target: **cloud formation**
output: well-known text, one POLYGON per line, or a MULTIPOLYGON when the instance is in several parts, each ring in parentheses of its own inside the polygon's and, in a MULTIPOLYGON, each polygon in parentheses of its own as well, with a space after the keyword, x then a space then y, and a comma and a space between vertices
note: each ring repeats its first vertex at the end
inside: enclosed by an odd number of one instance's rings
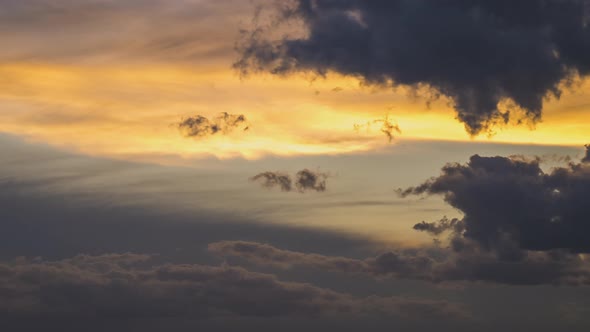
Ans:
POLYGON ((466 247, 460 252, 453 250, 440 248, 408 249, 386 252, 374 257, 363 259, 329 256, 284 250, 262 243, 235 241, 223 241, 209 244, 209 251, 221 257, 235 257, 259 265, 287 269, 299 267, 308 267, 326 271, 367 275, 377 278, 392 278, 427 281, 435 283, 446 282, 484 282, 511 285, 540 285, 544 284, 578 286, 590 286, 590 265, 578 256, 560 252, 545 253, 541 252, 531 252, 517 262, 500 259, 495 255, 476 246, 466 247))
POLYGON ((587 201, 590 194, 590 165, 586 163, 573 163, 544 172, 540 167, 538 159, 530 160, 506 157, 483 157, 474 154, 467 164, 447 164, 442 170, 442 174, 429 180, 418 186, 399 191, 402 196, 415 195, 442 195, 447 203, 463 213, 461 238, 475 241, 484 248, 491 250, 502 251, 508 243, 517 249, 539 251, 566 250, 576 253, 590 253, 590 243, 586 236, 590 231, 590 206, 587 201))
POLYGON ((541 120, 544 99, 552 96, 558 99, 564 88, 578 75, 582 77, 590 75, 590 5, 584 0, 517 1, 501 0, 497 1, 433 0, 416 1, 410 0, 381 1, 377 0, 294 0, 289 2, 276 2, 274 13, 276 23, 245 32, 237 47, 240 56, 234 66, 244 74, 261 70, 281 75, 296 72, 312 72, 323 76, 330 71, 361 78, 365 83, 382 86, 404 85, 417 89, 426 87, 432 90, 434 96, 443 95, 452 100, 459 121, 463 122, 469 134, 475 135, 488 130, 496 123, 505 123, 515 118, 514 112, 499 110, 498 103, 509 100, 522 112, 525 120, 536 121, 541 120), (277 26, 292 21, 302 25, 304 33, 293 33, 276 37, 277 26))
POLYGON ((177 124, 178 128, 183 136, 188 137, 203 137, 212 136, 218 134, 226 135, 236 130, 248 131, 249 127, 245 116, 241 114, 230 114, 226 112, 223 112, 210 120, 203 116, 199 115, 192 117, 185 118, 181 122, 177 124))
POLYGON ((241 268, 175 264, 155 265, 150 263, 151 256, 131 254, 111 254, 99 256, 81 256, 52 262, 21 259, 8 263, 0 263, 0 317, 14 316, 35 318, 44 317, 98 317, 116 319, 171 317, 205 318, 234 316, 245 317, 311 317, 341 315, 393 316, 403 318, 419 318, 425 313, 437 318, 461 317, 465 314, 460 308, 448 302, 392 297, 374 297, 360 298, 306 284, 280 281, 272 275, 250 272, 241 268))
POLYGON ((323 192, 326 190, 326 184, 329 174, 310 170, 308 169, 304 169, 297 172, 294 181, 289 174, 278 172, 265 172, 258 174, 249 180, 260 183, 263 187, 271 189, 277 187, 281 188, 281 191, 288 192, 295 190, 301 193, 304 193, 308 191, 323 192))

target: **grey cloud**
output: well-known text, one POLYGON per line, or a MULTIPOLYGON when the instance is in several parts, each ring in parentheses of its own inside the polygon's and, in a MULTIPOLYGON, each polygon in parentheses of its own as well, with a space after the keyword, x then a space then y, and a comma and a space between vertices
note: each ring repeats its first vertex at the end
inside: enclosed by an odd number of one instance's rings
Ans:
POLYGON ((78 256, 58 261, 50 261, 18 259, 12 262, 0 264, 0 317, 29 317, 33 319, 43 317, 99 317, 123 320, 135 318, 158 317, 198 317, 232 316, 275 317, 280 316, 311 317, 341 315, 395 316, 402 318, 420 318, 425 314, 438 318, 460 318, 466 314, 457 306, 448 302, 394 297, 373 297, 360 298, 306 284, 280 281, 273 275, 251 272, 240 268, 174 264, 152 265, 149 256, 132 254, 111 254, 100 256, 78 256))
POLYGON ((270 189, 278 186, 283 191, 288 192, 292 190, 292 180, 290 175, 278 172, 263 172, 251 178, 251 181, 259 182, 262 186, 270 189))
POLYGON ((408 249, 383 253, 375 257, 364 259, 356 259, 321 255, 283 250, 266 244, 237 241, 223 241, 208 245, 210 252, 222 257, 236 257, 263 266, 272 266, 285 269, 297 267, 309 267, 328 271, 369 275, 378 278, 395 278, 427 281, 435 283, 455 281, 485 282, 512 285, 539 285, 546 284, 580 286, 590 285, 590 265, 578 256, 560 252, 530 252, 517 261, 509 261, 500 259, 495 255, 485 251, 476 246, 469 248, 465 244, 460 252, 453 250, 438 248, 412 250, 408 249))
POLYGON ((483 157, 476 155, 471 157, 467 164, 447 164, 442 170, 442 174, 429 180, 418 186, 399 191, 402 196, 415 195, 442 195, 447 203, 464 214, 462 221, 465 230, 459 234, 462 238, 474 241, 486 249, 501 251, 508 242, 520 249, 537 251, 568 250, 574 252, 590 252, 590 243, 586 236, 590 231, 589 215, 590 209, 587 198, 590 194, 590 168, 587 163, 573 163, 544 172, 540 167, 538 160, 525 160, 502 157, 483 157))
POLYGON ((278 172, 265 172, 258 174, 250 179, 251 181, 258 182, 264 187, 269 188, 279 187, 282 191, 287 192, 293 191, 295 188, 298 192, 303 193, 308 191, 323 192, 326 190, 326 182, 330 174, 310 170, 308 169, 304 169, 297 172, 294 181, 289 174, 278 172))
POLYGON ((275 24, 246 31, 238 44, 239 59, 233 66, 244 74, 261 70, 281 75, 296 72, 312 72, 323 75, 331 71, 360 78, 369 84, 381 86, 408 86, 418 90, 425 86, 434 91, 433 96, 444 95, 452 100, 459 120, 464 123, 468 133, 474 135, 487 130, 496 123, 504 123, 516 118, 514 112, 499 110, 498 103, 509 99, 522 111, 524 119, 535 122, 541 119, 544 99, 551 96, 559 98, 563 90, 577 75, 584 77, 590 74, 590 4, 585 0, 525 0, 516 2, 508 0, 488 1, 440 0, 368 0, 295 0, 288 2, 277 1, 273 12, 275 24), (272 36, 280 25, 294 20, 303 26, 304 34, 291 33, 280 37, 272 36))
POLYGON ((590 163, 590 145, 586 145, 585 147, 586 149, 584 158, 582 160, 583 163, 590 163))
POLYGON ((240 130, 245 131, 249 129, 245 115, 239 114, 231 114, 224 112, 210 120, 203 116, 199 115, 192 117, 185 118, 181 122, 177 124, 178 128, 184 137, 205 137, 220 134, 226 135, 236 130, 240 130))

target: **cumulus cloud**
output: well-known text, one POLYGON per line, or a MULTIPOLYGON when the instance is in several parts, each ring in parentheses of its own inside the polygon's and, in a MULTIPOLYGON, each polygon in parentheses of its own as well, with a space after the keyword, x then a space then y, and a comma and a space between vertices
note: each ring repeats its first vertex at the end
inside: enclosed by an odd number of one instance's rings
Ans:
POLYGON ((503 101, 511 101, 524 114, 524 118, 533 122, 541 119, 544 99, 551 96, 559 98, 564 88, 578 75, 583 77, 590 74, 590 6, 586 0, 525 0, 516 2, 508 0, 491 1, 437 0, 414 1, 410 0, 378 1, 354 0, 341 1, 325 0, 295 0, 287 2, 276 2, 275 19, 276 23, 245 32, 237 47, 240 56, 234 66, 244 74, 259 71, 268 71, 275 74, 286 74, 296 72, 313 72, 323 76, 329 71, 360 78, 369 84, 384 86, 404 85, 419 90, 425 86, 433 91, 432 96, 443 95, 452 100, 459 121, 463 122, 468 132, 473 135, 489 130, 494 124, 507 122, 516 116, 508 110, 501 111, 498 106, 503 101), (302 25, 304 33, 295 32, 276 37, 277 26, 292 21, 302 25))
POLYGON ((326 184, 329 174, 310 170, 308 169, 304 169, 297 172, 294 181, 289 174, 278 172, 265 172, 258 174, 250 179, 251 181, 258 182, 264 187, 269 189, 279 187, 282 191, 287 192, 295 190, 301 193, 309 191, 322 192, 326 190, 326 184))
POLYGON ((288 269, 298 267, 308 267, 327 271, 368 275, 377 278, 396 278, 426 281, 436 283, 454 281, 485 282, 512 285, 538 285, 545 284, 577 286, 590 284, 590 265, 579 256, 560 252, 531 252, 517 261, 502 260, 495 255, 476 246, 468 247, 464 245, 461 251, 440 248, 408 249, 386 252, 374 257, 362 259, 328 256, 284 250, 265 244, 251 242, 231 241, 224 241, 209 244, 209 251, 221 257, 235 257, 260 265, 288 269))
POLYGON ((519 249, 539 251, 564 250, 579 253, 590 252, 590 243, 586 235, 590 232, 590 206, 587 201, 590 194, 590 166, 586 163, 573 163, 544 172, 540 167, 538 160, 525 160, 503 157, 483 157, 476 155, 471 157, 467 164, 447 164, 440 175, 429 180, 418 186, 399 191, 402 196, 415 195, 442 195, 447 203, 462 212, 464 216, 461 221, 464 231, 460 234, 462 238, 474 241, 486 249, 500 250, 510 242, 519 249))
POLYGON ((188 137, 205 137, 220 134, 226 135, 236 130, 240 130, 245 131, 249 129, 245 115, 239 114, 231 114, 224 112, 210 120, 204 116, 198 115, 186 118, 177 124, 178 128, 183 136, 188 137))
POLYGON ((586 145, 585 148, 586 148, 585 155, 582 160, 583 163, 590 163, 590 145, 586 145))
POLYGON ((448 302, 394 297, 374 297, 360 298, 306 284, 280 281, 272 275, 250 272, 241 268, 175 264, 155 265, 150 263, 150 256, 131 254, 111 254, 100 256, 79 256, 54 262, 22 259, 0 265, 0 316, 39 317, 101 317, 115 319, 174 317, 210 318, 215 316, 274 317, 284 316, 301 317, 310 317, 340 315, 379 315, 409 318, 417 318, 427 312, 435 317, 460 317, 465 315, 460 308, 448 302))

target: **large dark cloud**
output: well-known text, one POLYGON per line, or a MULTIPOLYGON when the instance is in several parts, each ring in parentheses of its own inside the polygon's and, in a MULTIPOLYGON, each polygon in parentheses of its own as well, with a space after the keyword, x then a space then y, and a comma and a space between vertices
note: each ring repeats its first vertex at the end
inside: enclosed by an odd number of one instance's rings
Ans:
POLYGON ((172 264, 155 265, 150 262, 151 256, 131 254, 110 254, 99 256, 88 256, 82 255, 58 261, 47 261, 18 259, 12 262, 0 264, 0 317, 28 317, 32 319, 55 317, 99 317, 124 320, 133 318, 176 317, 211 318, 217 316, 251 316, 270 317, 279 316, 316 317, 330 315, 347 315, 392 316, 417 319, 427 313, 434 318, 458 318, 466 315, 460 308, 448 302, 392 297, 374 297, 360 298, 307 284, 281 281, 272 275, 250 272, 241 268, 172 264))
POLYGON ((299 192, 302 193, 309 191, 322 192, 326 191, 326 182, 330 174, 304 169, 297 172, 294 181, 289 174, 278 172, 271 172, 269 171, 258 174, 250 179, 251 181, 258 182, 264 187, 269 188, 279 187, 282 191, 289 192, 295 189, 299 192))
POLYGON ((442 168, 442 174, 429 180, 418 186, 402 190, 401 195, 443 195, 446 202, 463 213, 461 238, 474 241, 486 249, 502 252, 509 243, 516 249, 540 251, 563 250, 574 252, 590 252, 590 242, 588 236, 590 232, 590 205, 587 200, 590 195, 590 166, 586 163, 571 163, 563 167, 558 167, 546 172, 541 169, 538 159, 530 160, 523 160, 519 158, 493 157, 482 157, 474 154, 467 164, 449 164, 442 168))
POLYGON ((583 163, 590 163, 590 145, 586 145, 585 148, 586 148, 585 155, 582 160, 583 163))
POLYGON ((386 86, 403 85, 415 88, 428 87, 452 100, 459 120, 464 123, 469 134, 477 134, 488 129, 494 123, 510 121, 515 114, 498 110, 498 103, 507 99, 523 110, 526 119, 534 121, 541 119, 544 99, 549 96, 559 97, 563 88, 562 83, 571 81, 576 75, 585 76, 590 73, 590 6, 586 0, 524 0, 520 1, 500 0, 387 0, 294 0, 287 2, 277 2, 277 22, 295 20, 303 25, 305 33, 274 38, 277 29, 275 25, 245 33, 237 48, 241 56, 234 66, 244 73, 255 71, 269 71, 276 74, 311 71, 323 75, 330 71, 361 78, 367 83, 386 86))

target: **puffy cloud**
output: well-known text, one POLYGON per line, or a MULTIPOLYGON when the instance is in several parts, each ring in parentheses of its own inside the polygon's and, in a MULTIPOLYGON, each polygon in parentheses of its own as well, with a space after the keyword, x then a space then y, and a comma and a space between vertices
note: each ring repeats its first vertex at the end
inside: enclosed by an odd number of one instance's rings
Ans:
POLYGON ((152 265, 149 256, 132 254, 111 254, 100 256, 77 256, 73 258, 50 262, 38 260, 31 261, 22 259, 0 265, 0 316, 39 317, 101 317, 115 319, 126 319, 144 317, 192 317, 196 318, 233 315, 238 316, 271 317, 279 316, 310 317, 340 315, 378 315, 417 318, 426 313, 436 317, 460 317, 464 315, 461 309, 449 302, 391 297, 374 297, 360 298, 306 284, 280 281, 272 275, 250 272, 240 268, 174 264, 152 265))
POLYGON ((483 157, 476 155, 471 157, 467 164, 447 164, 442 170, 442 174, 429 180, 418 186, 399 191, 403 196, 412 195, 443 195, 446 202, 464 214, 462 221, 464 231, 459 234, 462 238, 474 241, 486 249, 501 251, 509 244, 523 250, 545 251, 565 249, 574 252, 590 252, 590 244, 587 235, 590 231, 590 206, 587 199, 590 194, 590 166, 586 163, 573 163, 544 172, 540 167, 538 159, 530 160, 501 157, 483 157))
POLYGON ((502 0, 497 1, 433 0, 416 1, 410 0, 385 1, 381 0, 295 0, 288 2, 276 2, 276 23, 245 32, 237 48, 241 56, 234 66, 244 74, 254 71, 268 71, 275 74, 298 72, 314 72, 323 76, 330 71, 363 79, 366 83, 381 86, 403 85, 418 89, 425 86, 434 91, 434 96, 443 95, 452 99, 458 118, 472 135, 489 129, 493 124, 507 122, 515 116, 508 111, 501 111, 498 106, 501 101, 509 100, 523 112, 526 119, 533 121, 541 119, 544 99, 549 96, 559 97, 563 89, 576 75, 587 76, 590 72, 590 13, 588 2, 583 0, 518 1, 502 0), (304 33, 296 32, 275 38, 277 26, 294 20, 302 25, 304 33))
POLYGON ((265 172, 258 174, 250 179, 252 181, 259 182, 264 187, 269 188, 279 187, 282 191, 287 192, 293 191, 294 187, 298 192, 303 193, 308 191, 323 192, 326 190, 326 182, 329 174, 320 172, 312 171, 307 168, 297 172, 294 181, 289 174, 278 172, 265 172))
POLYGON ((231 114, 224 112, 210 120, 203 116, 199 115, 192 117, 185 118, 179 123, 177 125, 181 133, 186 137, 203 137, 212 136, 218 134, 228 134, 239 129, 245 131, 249 129, 245 115, 239 114, 231 114))
POLYGON ((329 176, 327 173, 315 172, 308 169, 304 169, 296 173, 295 186, 299 192, 304 192, 309 190, 318 192, 322 192, 326 190, 326 181, 329 176))

